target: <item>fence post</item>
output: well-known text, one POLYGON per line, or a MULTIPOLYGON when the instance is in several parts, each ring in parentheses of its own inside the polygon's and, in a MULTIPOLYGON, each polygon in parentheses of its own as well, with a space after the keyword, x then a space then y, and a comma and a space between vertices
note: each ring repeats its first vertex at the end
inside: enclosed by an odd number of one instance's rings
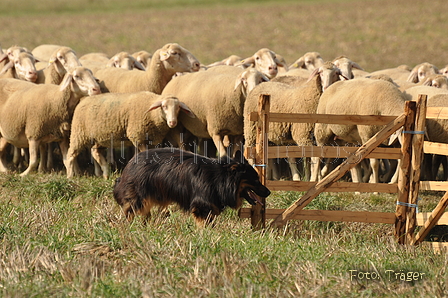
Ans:
MULTIPOLYGON (((401 166, 399 170, 398 192, 398 196, 396 210, 395 236, 400 244, 404 244, 406 239, 405 237, 406 233, 406 219, 408 198, 409 194, 410 178, 411 156, 412 150, 411 143, 413 134, 405 133, 402 136, 402 146, 401 148, 403 156, 401 162, 401 166)), ((405 105, 405 110, 406 120, 402 130, 406 131, 413 131, 415 122, 416 108, 416 102, 411 101, 407 101, 405 105)))
MULTIPOLYGON (((268 159, 267 160, 268 142, 269 121, 270 103, 270 95, 261 94, 258 103, 258 117, 257 126, 256 144, 255 167, 259 175, 262 184, 266 186, 266 175, 268 159)), ((266 199, 260 197, 261 204, 253 205, 251 209, 251 224, 254 229, 260 229, 265 228, 266 218, 266 199)))
POLYGON ((412 140, 412 153, 411 164, 410 183, 407 213, 406 218, 407 218, 406 231, 407 244, 413 244, 415 241, 415 237, 414 232, 417 224, 416 215, 418 200, 418 196, 420 185, 420 179, 421 165, 423 158, 423 154, 424 132, 426 124, 426 111, 427 95, 419 95, 417 101, 415 125, 412 140))

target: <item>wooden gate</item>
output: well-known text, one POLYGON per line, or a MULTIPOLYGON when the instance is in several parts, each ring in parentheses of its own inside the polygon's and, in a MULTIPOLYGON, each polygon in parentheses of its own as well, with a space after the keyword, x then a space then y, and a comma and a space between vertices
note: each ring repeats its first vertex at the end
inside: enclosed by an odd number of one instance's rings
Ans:
MULTIPOLYGON (((305 191, 301 198, 286 209, 266 209, 266 203, 262 201, 263 205, 258 204, 250 208, 242 208, 239 216, 243 218, 250 218, 254 228, 265 228, 267 219, 273 219, 270 226, 281 227, 289 220, 307 220, 382 223, 395 224, 395 234, 399 243, 419 244, 444 213, 448 198, 447 193, 432 213, 417 214, 417 201, 420 184, 424 190, 448 190, 447 182, 420 182, 420 166, 423 156, 423 147, 426 153, 448 154, 448 145, 423 142, 426 116, 426 95, 421 95, 417 102, 406 102, 404 113, 398 116, 358 115, 291 114, 283 113, 270 113, 270 95, 260 95, 258 112, 250 113, 250 121, 257 121, 257 134, 256 147, 245 147, 245 156, 254 160, 254 165, 260 176, 261 182, 271 190, 305 191), (267 146, 267 139, 270 122, 313 123, 380 125, 386 126, 361 147, 345 147, 341 150, 332 146, 325 147, 303 146, 267 146), (311 201, 324 191, 339 192, 369 192, 398 193, 396 212, 333 211, 325 210, 303 210, 311 201), (286 157, 302 158, 306 157, 337 158, 347 159, 319 182, 293 181, 274 181, 266 179, 266 166, 269 158, 283 158, 286 157), (347 172, 365 158, 401 159, 399 180, 397 184, 377 183, 354 183, 337 181, 347 172), (383 148, 378 146, 400 128, 403 128, 402 148, 383 148), (416 234, 414 232, 417 224, 424 227, 416 234)), ((442 119, 441 115, 448 119, 448 108, 429 108, 428 117, 442 119)), ((443 219, 448 222, 448 217, 443 219)))

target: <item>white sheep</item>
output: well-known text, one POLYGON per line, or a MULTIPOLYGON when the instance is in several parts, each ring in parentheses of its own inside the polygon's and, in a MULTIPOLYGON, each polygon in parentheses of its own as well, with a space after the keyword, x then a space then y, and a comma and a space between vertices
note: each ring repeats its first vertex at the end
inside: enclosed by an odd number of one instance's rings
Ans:
POLYGON ((91 71, 83 67, 78 67, 68 72, 61 85, 45 84, 36 84, 14 79, 0 79, 0 86, 0 171, 7 171, 6 162, 4 158, 5 147, 9 143, 19 148, 29 147, 30 157, 29 166, 20 176, 27 175, 37 167, 39 145, 53 142, 59 142, 62 155, 65 161, 68 144, 68 135, 71 117, 74 109, 83 96, 97 94, 101 91, 91 71))
POLYGON ((67 163, 67 176, 71 177, 75 174, 74 161, 80 151, 86 147, 91 146, 92 155, 101 168, 104 178, 108 178, 109 174, 108 164, 100 151, 101 147, 115 148, 130 144, 140 151, 146 150, 150 147, 161 146, 163 140, 169 129, 177 126, 179 110, 191 117, 195 117, 188 106, 181 102, 176 97, 160 95, 146 91, 131 93, 107 93, 83 99, 76 108, 73 116, 72 127, 67 163), (159 111, 153 111, 159 107, 159 111))
POLYGON ((35 66, 36 61, 32 54, 26 51, 22 51, 19 49, 9 52, 7 51, 5 57, 4 55, 0 61, 8 59, 3 68, 0 72, 0 78, 14 78, 26 81, 32 82, 36 82, 38 77, 37 72, 35 66))
POLYGON ((68 70, 82 65, 73 49, 63 46, 56 49, 48 58, 48 66, 45 68, 38 71, 38 77, 36 81, 37 84, 54 84, 59 85, 62 81, 68 70))
POLYGON ((409 66, 405 65, 401 65, 394 68, 390 68, 378 70, 370 73, 368 76, 386 75, 390 77, 393 81, 407 81, 407 80, 411 73, 411 69, 409 66))
POLYGON ((155 52, 152 58, 149 66, 146 71, 132 70, 126 70, 118 68, 109 68, 101 69, 95 72, 95 76, 99 79, 102 90, 112 92, 124 93, 128 92, 149 91, 160 94, 165 86, 177 72, 190 72, 199 70, 200 64, 196 58, 187 50, 179 45, 171 42, 155 52))
POLYGON ((234 66, 240 66, 244 68, 253 67, 265 75, 270 79, 276 77, 278 73, 278 67, 284 67, 286 72, 288 70, 287 65, 281 62, 277 57, 276 53, 266 48, 262 48, 256 52, 253 56, 244 59, 234 66))
POLYGON ((438 88, 430 86, 414 86, 403 91, 409 101, 410 100, 416 101, 418 97, 420 94, 424 94, 428 96, 429 97, 431 97, 437 94, 444 94, 448 93, 448 89, 438 88))
POLYGON ((114 67, 126 69, 131 70, 135 68, 141 70, 146 70, 144 66, 135 58, 127 52, 123 51, 118 53, 111 58, 109 60, 107 64, 106 63, 106 67, 114 67))
POLYGON ((448 77, 448 65, 445 66, 445 67, 439 70, 439 73, 443 75, 448 77))
POLYGON ((233 66, 237 64, 239 64, 240 61, 243 60, 240 56, 236 55, 230 55, 230 56, 219 61, 217 61, 206 66, 208 68, 209 68, 222 65, 233 66))
MULTIPOLYGON (((358 79, 338 82, 329 87, 322 95, 317 110, 318 114, 366 115, 390 115, 397 116, 403 113, 406 99, 405 95, 393 84, 385 80, 363 78, 358 79)), ((317 146, 332 145, 330 144, 340 145, 340 141, 348 143, 363 144, 366 142, 382 128, 382 126, 360 125, 343 125, 320 123, 316 123, 314 131, 317 146)), ((379 165, 377 159, 370 159, 372 170, 372 182, 378 183, 379 179, 378 170, 379 165)), ((313 172, 312 180, 317 181, 319 163, 314 163, 315 170, 313 172)), ((361 182, 356 170, 352 171, 352 180, 355 182, 361 182)))
POLYGON ((412 70, 407 79, 407 81, 411 82, 416 83, 423 81, 424 78, 429 75, 438 74, 439 72, 438 68, 434 65, 430 63, 426 62, 425 62, 415 66, 412 70))
POLYGON ((308 52, 303 55, 303 56, 299 58, 293 63, 288 67, 291 68, 299 68, 306 69, 311 72, 318 68, 324 64, 324 61, 319 52, 308 52))
MULTIPOLYGON (((315 113, 320 98, 325 89, 338 80, 342 72, 330 62, 326 62, 321 66, 313 71, 310 76, 307 83, 300 86, 294 86, 287 84, 272 81, 260 84, 248 95, 244 109, 244 130, 245 144, 248 146, 254 146, 256 141, 256 128, 255 123, 249 120, 249 114, 258 110, 258 102, 260 94, 265 94, 270 95, 270 111, 281 113, 315 113)), ((270 124, 268 137, 269 141, 277 145, 312 145, 312 137, 313 125, 308 123, 292 123, 280 122, 270 124)), ((296 166, 295 159, 289 159, 293 180, 299 180, 299 174, 296 166)), ((306 175, 309 176, 309 168, 308 166, 306 175)))
POLYGON ((356 63, 345 56, 339 56, 332 61, 334 65, 340 69, 342 74, 341 80, 349 79, 353 79, 354 78, 353 69, 363 70, 363 68, 356 63))
POLYGON ((61 45, 49 44, 43 44, 34 48, 31 52, 34 57, 38 60, 44 62, 48 62, 55 51, 61 47, 61 45))
POLYGON ((142 64, 145 68, 146 69, 150 63, 151 57, 152 59, 152 54, 147 51, 143 50, 131 54, 138 62, 142 64))
POLYGON ((227 153, 223 140, 226 135, 233 139, 233 151, 235 152, 242 139, 243 133, 243 114, 244 104, 246 97, 256 85, 264 81, 268 81, 267 77, 254 68, 242 69, 232 66, 216 66, 204 71, 187 74, 175 78, 167 84, 162 94, 175 96, 188 105, 197 117, 193 119, 181 115, 179 118, 180 123, 192 134, 197 137, 205 139, 212 138, 215 146, 218 151, 219 156, 223 156, 227 153))

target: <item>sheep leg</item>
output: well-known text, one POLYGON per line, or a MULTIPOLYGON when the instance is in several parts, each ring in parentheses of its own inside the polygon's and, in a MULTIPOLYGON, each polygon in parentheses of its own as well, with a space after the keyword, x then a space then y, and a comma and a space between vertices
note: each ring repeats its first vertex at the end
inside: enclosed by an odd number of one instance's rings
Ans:
POLYGON ((312 182, 316 182, 319 180, 320 166, 320 158, 318 157, 312 157, 311 160, 311 176, 310 181, 312 182))
POLYGON ((221 135, 217 134, 214 134, 212 138, 215 145, 218 151, 218 156, 221 157, 228 155, 225 147, 223 143, 223 141, 221 135))
POLYGON ((29 146, 29 164, 27 169, 19 175, 22 177, 27 175, 38 167, 39 162, 38 157, 40 142, 39 140, 35 140, 31 139, 32 140, 28 140, 29 146))
POLYGON ((399 172, 401 168, 401 164, 402 160, 400 159, 396 160, 398 161, 396 169, 394 174, 392 178, 391 179, 390 183, 392 184, 394 183, 398 183, 399 173, 399 172))
POLYGON ((91 152, 92 156, 96 162, 100 165, 103 174, 103 178, 108 179, 109 175, 108 163, 107 162, 106 158, 101 154, 100 150, 101 149, 96 146, 94 146, 91 148, 91 152))
POLYGON ((47 164, 47 149, 49 149, 49 144, 42 144, 39 146, 40 160, 38 170, 39 173, 45 173, 47 170, 46 166, 47 164))
POLYGON ((0 137, 0 172, 6 172, 8 171, 7 167, 7 163, 5 159, 5 154, 4 154, 7 147, 8 143, 6 140, 6 139, 0 137))
POLYGON ((288 158, 288 161, 293 181, 300 181, 300 177, 299 172, 297 165, 296 160, 295 158, 288 158))

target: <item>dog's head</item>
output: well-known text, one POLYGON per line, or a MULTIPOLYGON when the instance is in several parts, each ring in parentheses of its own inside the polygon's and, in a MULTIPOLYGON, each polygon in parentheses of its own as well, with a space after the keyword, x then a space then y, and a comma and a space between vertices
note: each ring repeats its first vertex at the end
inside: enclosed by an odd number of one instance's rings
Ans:
POLYGON ((239 208, 242 204, 243 197, 249 204, 254 205, 258 202, 262 204, 258 197, 267 197, 271 194, 270 190, 261 183, 257 172, 243 157, 239 158, 237 157, 234 162, 230 165, 229 169, 232 171, 234 176, 238 177, 237 181, 236 196, 236 208, 239 208))

